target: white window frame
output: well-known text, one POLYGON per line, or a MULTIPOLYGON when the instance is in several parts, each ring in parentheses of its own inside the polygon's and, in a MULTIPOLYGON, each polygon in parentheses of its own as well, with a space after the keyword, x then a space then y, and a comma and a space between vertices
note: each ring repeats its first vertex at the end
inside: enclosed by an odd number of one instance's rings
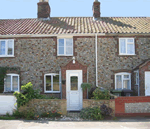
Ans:
POLYGON ((0 40, 0 42, 3 41, 5 41, 6 45, 5 46, 5 55, 0 55, 0 57, 14 57, 14 39, 3 39, 5 40, 0 40), (8 55, 8 41, 12 41, 12 43, 13 49, 12 47, 13 51, 12 55, 8 55))
POLYGON ((116 77, 117 75, 121 75, 122 79, 122 90, 123 88, 123 81, 125 80, 129 80, 130 89, 131 91, 131 73, 123 72, 119 73, 116 73, 115 76, 115 90, 116 88, 116 83, 117 85, 116 81, 117 83, 116 77), (124 78, 124 75, 129 75, 129 79, 124 78))
POLYGON ((57 55, 60 56, 73 56, 73 38, 58 38, 57 41, 57 55), (72 39, 72 54, 66 54, 66 39, 72 39), (59 54, 59 39, 64 39, 64 54, 59 54))
POLYGON ((137 70, 138 71, 134 71, 135 75, 136 75, 135 80, 136 80, 136 84, 134 85, 139 85, 139 71, 137 70), (137 80, 138 78, 138 82, 137 80))
MULTIPOLYGON (((20 81, 19 74, 15 74, 11 73, 10 74, 6 74, 7 77, 8 75, 11 76, 11 91, 13 91, 12 88, 13 90, 12 85, 12 80, 13 76, 17 76, 18 78, 18 92, 20 92, 20 81)), ((6 78, 4 78, 4 92, 9 92, 7 91, 6 91, 5 86, 6 88, 5 84, 6 78)))
POLYGON ((45 74, 44 77, 44 93, 60 93, 60 74, 56 73, 48 73, 50 74, 45 74), (55 75, 59 75, 59 91, 53 91, 53 76, 55 75), (51 87, 52 85, 51 91, 46 91, 46 76, 49 75, 51 76, 51 87))
POLYGON ((135 42, 134 38, 119 38, 119 55, 135 55, 135 42), (121 53, 120 46, 120 41, 121 39, 125 39, 126 49, 126 53, 121 53), (134 53, 132 54, 128 54, 127 51, 127 44, 132 44, 134 45, 134 53), (132 42, 127 42, 128 39, 132 39, 134 41, 131 43, 132 42))

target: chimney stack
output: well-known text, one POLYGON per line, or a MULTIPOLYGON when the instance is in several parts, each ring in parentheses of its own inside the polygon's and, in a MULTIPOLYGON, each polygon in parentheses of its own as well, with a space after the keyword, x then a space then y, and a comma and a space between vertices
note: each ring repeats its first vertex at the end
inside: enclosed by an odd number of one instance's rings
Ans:
POLYGON ((100 10, 100 2, 97 0, 95 0, 93 3, 93 17, 96 21, 99 17, 100 19, 100 13, 101 15, 100 10))
POLYGON ((38 6, 38 18, 47 18, 45 19, 50 18, 50 9, 51 11, 49 4, 49 0, 40 0, 38 4, 37 2, 38 6))

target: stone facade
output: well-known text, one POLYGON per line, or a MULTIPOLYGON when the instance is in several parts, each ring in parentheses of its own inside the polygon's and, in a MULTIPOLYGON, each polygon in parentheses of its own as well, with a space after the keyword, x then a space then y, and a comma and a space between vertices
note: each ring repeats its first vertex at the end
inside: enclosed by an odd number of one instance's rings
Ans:
MULTIPOLYGON (((15 42, 15 57, 4 58, 0 58, 0 66, 15 66, 20 67, 21 71, 20 80, 21 85, 30 82, 33 84, 34 89, 40 89, 42 94, 44 94, 44 74, 51 73, 59 73, 60 68, 67 66, 68 63, 72 61, 72 56, 65 57, 57 56, 57 37, 43 37, 41 38, 14 38, 15 42)), ((114 37, 109 36, 103 37, 98 36, 98 85, 105 88, 110 89, 115 89, 114 78, 114 74, 117 72, 132 72, 133 68, 137 67, 140 64, 146 59, 150 58, 150 50, 149 52, 150 44, 150 37, 134 37, 136 40, 135 44, 136 48, 136 55, 132 56, 122 56, 118 55, 118 37, 114 36, 114 37)), ((87 67, 87 75, 84 75, 84 82, 88 81, 92 86, 96 86, 95 81, 96 76, 95 75, 96 71, 95 64, 95 36, 73 36, 74 53, 75 59, 83 66, 87 67)), ((60 93, 52 94, 60 98, 60 93)), ((134 89, 134 84, 132 84, 132 89, 134 89)), ((75 68, 70 68, 76 70, 76 66, 75 68)), ((65 91, 65 88, 61 89, 65 91)), ((142 93, 141 91, 141 95, 145 95, 142 93)))
POLYGON ((19 110, 21 112, 23 112, 25 110, 33 109, 35 113, 39 113, 40 114, 46 112, 53 111, 60 112, 64 115, 68 114, 67 113, 66 104, 66 100, 63 99, 59 100, 60 99, 56 100, 52 99, 53 100, 49 99, 34 99, 30 100, 26 105, 20 107, 19 110))
POLYGON ((104 104, 108 107, 112 108, 112 112, 111 115, 114 116, 115 116, 115 100, 97 100, 89 99, 85 99, 87 100, 83 100, 83 108, 91 107, 91 108, 95 107, 99 107, 100 109, 100 106, 104 104))
POLYGON ((146 103, 125 103, 125 113, 150 113, 150 103, 148 102, 146 103))

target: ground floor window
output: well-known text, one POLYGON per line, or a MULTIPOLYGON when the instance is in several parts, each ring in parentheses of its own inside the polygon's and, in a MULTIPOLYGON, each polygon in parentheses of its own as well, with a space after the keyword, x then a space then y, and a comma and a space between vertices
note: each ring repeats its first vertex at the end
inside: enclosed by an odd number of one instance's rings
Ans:
POLYGON ((119 73, 115 74, 115 89, 121 90, 122 89, 130 89, 131 91, 131 73, 121 72, 123 73, 119 73))
POLYGON ((20 90, 19 87, 19 75, 17 74, 7 74, 5 79, 4 82, 5 82, 4 85, 4 92, 18 91, 20 90))
POLYGON ((50 92, 54 93, 55 91, 55 93, 60 92, 60 87, 59 83, 60 77, 59 79, 59 74, 55 73, 51 73, 49 74, 45 74, 44 77, 44 92, 47 93, 52 93, 50 92))

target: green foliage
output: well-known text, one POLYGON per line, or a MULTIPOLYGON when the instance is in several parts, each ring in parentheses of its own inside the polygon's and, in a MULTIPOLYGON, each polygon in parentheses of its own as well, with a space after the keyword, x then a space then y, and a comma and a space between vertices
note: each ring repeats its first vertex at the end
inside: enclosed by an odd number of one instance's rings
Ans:
POLYGON ((92 99, 97 99, 95 100, 104 99, 109 100, 111 96, 110 95, 108 90, 106 90, 103 92, 98 88, 96 88, 93 93, 93 95, 92 99))
POLYGON ((92 107, 94 108, 86 108, 82 109, 80 113, 80 117, 87 120, 87 119, 90 120, 102 120, 103 118, 103 114, 102 116, 100 108, 96 107, 92 107))
POLYGON ((22 112, 23 116, 26 120, 31 120, 35 119, 35 113, 33 109, 29 109, 31 110, 25 110, 22 112))
POLYGON ((81 87, 83 90, 83 91, 87 88, 89 92, 91 88, 91 84, 89 83, 83 83, 82 82, 81 87))
POLYGON ((0 119, 3 120, 12 120, 17 119, 15 117, 11 116, 7 117, 9 116, 0 116, 0 119))
POLYGON ((24 114, 23 113, 18 111, 19 110, 15 110, 12 115, 14 117, 18 119, 19 117, 19 119, 24 118, 24 114))
POLYGON ((10 115, 7 111, 6 116, 9 117, 10 117, 10 115))
POLYGON ((4 90, 4 79, 6 76, 7 70, 11 71, 15 71, 19 73, 20 73, 20 68, 18 67, 0 67, 0 92, 1 94, 4 90))
POLYGON ((34 90, 33 87, 32 83, 30 82, 26 84, 22 86, 21 85, 21 90, 23 90, 23 93, 18 92, 14 92, 14 94, 13 94, 17 99, 17 105, 18 109, 19 107, 24 105, 30 101, 32 99, 54 99, 53 95, 52 97, 49 97, 51 98, 44 96, 46 95, 41 95, 39 90, 34 90))

